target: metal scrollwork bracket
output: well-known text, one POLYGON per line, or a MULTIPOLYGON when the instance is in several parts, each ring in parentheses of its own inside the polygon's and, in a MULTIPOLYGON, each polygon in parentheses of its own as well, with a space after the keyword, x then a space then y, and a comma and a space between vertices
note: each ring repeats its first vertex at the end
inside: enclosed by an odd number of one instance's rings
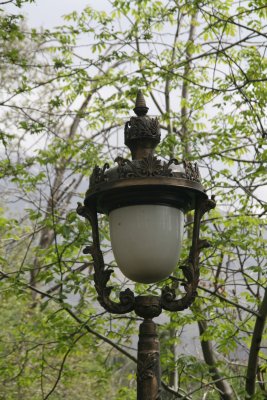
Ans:
POLYGON ((208 241, 199 239, 200 226, 201 220, 204 214, 214 208, 215 208, 216 204, 213 196, 211 199, 206 199, 199 201, 196 207, 194 217, 194 226, 192 239, 192 243, 189 255, 188 262, 184 265, 180 267, 182 270, 186 281, 183 284, 185 290, 185 294, 182 298, 176 299, 176 293, 174 288, 166 286, 162 289, 161 300, 162 308, 169 311, 181 311, 188 308, 193 302, 197 294, 197 290, 199 279, 199 257, 202 249, 209 247, 208 241))
POLYGON ((121 302, 117 303, 110 299, 110 295, 113 288, 112 286, 107 286, 110 276, 114 271, 110 268, 106 268, 102 252, 100 246, 98 221, 96 208, 93 205, 92 207, 84 206, 78 202, 77 213, 87 219, 90 223, 92 228, 93 244, 84 248, 84 253, 92 255, 95 270, 94 277, 95 286, 98 296, 98 301, 105 310, 111 313, 122 314, 127 313, 134 310, 135 297, 133 293, 130 289, 120 292, 119 301, 121 302))

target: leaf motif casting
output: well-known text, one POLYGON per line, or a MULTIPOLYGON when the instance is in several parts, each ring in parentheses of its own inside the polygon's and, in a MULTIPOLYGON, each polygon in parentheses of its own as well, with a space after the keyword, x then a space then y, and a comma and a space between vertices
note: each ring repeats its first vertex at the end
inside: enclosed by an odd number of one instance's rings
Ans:
POLYGON ((131 120, 126 123, 125 128, 125 143, 126 143, 134 139, 142 138, 146 137, 155 138, 159 143, 160 139, 160 129, 159 122, 157 118, 132 117, 129 119, 131 120))
POLYGON ((183 164, 186 178, 193 181, 200 182, 201 180, 200 172, 198 167, 197 163, 193 163, 189 161, 183 160, 183 164))
POLYGON ((160 160, 156 157, 155 157, 150 154, 149 155, 149 156, 141 160, 140 171, 140 175, 143 176, 155 176, 160 175, 160 173, 162 169, 160 160))
POLYGON ((93 170, 92 174, 90 177, 90 186, 92 187, 99 183, 103 182, 107 180, 107 176, 105 174, 106 170, 109 169, 109 164, 107 163, 105 163, 102 169, 98 166, 95 166, 93 170))
POLYGON ((176 159, 172 159, 168 162, 163 162, 158 158, 151 155, 147 155, 149 156, 134 162, 127 159, 123 159, 122 157, 117 157, 115 161, 118 163, 118 174, 120 179, 139 177, 160 176, 172 177, 173 175, 172 169, 170 167, 171 164, 178 164, 178 161, 176 159))
POLYGON ((158 359, 159 355, 155 353, 147 353, 145 359, 141 361, 141 359, 138 364, 137 376, 138 380, 152 379, 156 375, 156 371, 158 367, 158 359))

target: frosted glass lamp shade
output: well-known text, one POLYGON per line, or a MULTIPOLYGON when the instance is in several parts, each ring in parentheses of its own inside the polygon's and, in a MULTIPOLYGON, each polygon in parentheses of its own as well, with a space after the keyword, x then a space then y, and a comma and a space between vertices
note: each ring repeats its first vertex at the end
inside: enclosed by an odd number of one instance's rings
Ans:
POLYGON ((118 266, 124 275, 135 282, 146 283, 153 283, 168 277, 174 270, 180 255, 184 225, 184 215, 182 211, 175 208, 163 205, 135 205, 116 209, 110 212, 109 217, 111 243, 115 259, 118 266))

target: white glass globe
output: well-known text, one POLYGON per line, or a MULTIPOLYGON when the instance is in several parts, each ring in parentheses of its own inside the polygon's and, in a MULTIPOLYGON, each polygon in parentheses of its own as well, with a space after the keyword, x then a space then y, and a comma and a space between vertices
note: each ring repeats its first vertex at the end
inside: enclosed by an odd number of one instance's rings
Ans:
POLYGON ((184 215, 182 211, 175 208, 163 205, 135 205, 116 209, 110 212, 109 217, 111 243, 115 259, 118 266, 124 275, 135 282, 146 283, 153 283, 168 277, 173 271, 176 265, 180 255, 184 225, 184 215))

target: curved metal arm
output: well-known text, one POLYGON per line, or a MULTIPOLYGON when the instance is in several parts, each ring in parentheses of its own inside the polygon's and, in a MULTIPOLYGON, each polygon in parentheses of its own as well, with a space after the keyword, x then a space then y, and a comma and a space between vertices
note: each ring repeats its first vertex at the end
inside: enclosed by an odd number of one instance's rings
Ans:
POLYGON ((100 246, 98 221, 96 208, 93 205, 92 207, 84 206, 78 202, 77 213, 86 218, 90 223, 92 228, 93 244, 92 246, 87 246, 84 251, 86 254, 90 253, 93 259, 95 272, 94 277, 95 286, 98 296, 98 301, 104 309, 111 313, 122 314, 130 312, 134 309, 135 298, 133 293, 129 288, 119 294, 120 302, 115 302, 110 299, 110 294, 113 288, 112 286, 106 286, 113 271, 111 268, 106 268, 100 246))
POLYGON ((200 225, 201 219, 205 213, 217 206, 213 197, 212 198, 203 200, 197 204, 194 215, 194 226, 193 231, 192 244, 187 265, 181 266, 186 281, 184 284, 185 294, 181 299, 176 299, 175 289, 168 286, 166 286, 162 289, 161 300, 162 308, 169 311, 180 311, 189 307, 193 302, 197 294, 197 290, 199 279, 199 258, 200 252, 204 247, 209 247, 209 243, 205 240, 200 240, 199 237, 200 225))

